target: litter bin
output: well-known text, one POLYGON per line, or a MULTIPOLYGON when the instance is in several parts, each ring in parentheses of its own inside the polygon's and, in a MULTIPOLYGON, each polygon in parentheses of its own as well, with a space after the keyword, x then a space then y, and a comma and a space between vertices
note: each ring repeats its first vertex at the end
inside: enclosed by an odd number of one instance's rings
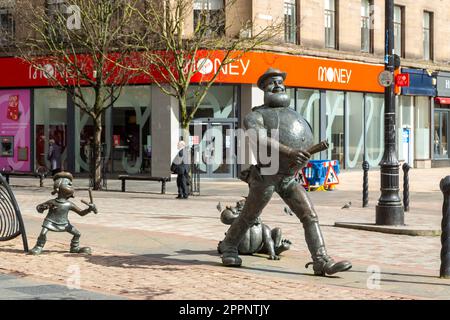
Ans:
POLYGON ((310 160, 306 167, 302 169, 302 179, 303 185, 307 191, 322 190, 333 190, 336 184, 340 183, 339 182, 338 176, 340 172, 340 166, 338 160, 310 160))

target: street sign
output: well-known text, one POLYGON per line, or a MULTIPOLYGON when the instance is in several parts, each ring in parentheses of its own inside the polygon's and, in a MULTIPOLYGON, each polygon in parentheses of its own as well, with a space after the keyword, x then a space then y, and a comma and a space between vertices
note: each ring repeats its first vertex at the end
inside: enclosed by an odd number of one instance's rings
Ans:
POLYGON ((332 165, 329 165, 324 184, 325 186, 329 186, 337 184, 339 184, 339 180, 334 169, 332 165))
POLYGON ((395 78, 395 84, 400 87, 409 87, 410 83, 410 75, 407 73, 403 73, 405 74, 397 74, 395 78))
POLYGON ((379 84, 384 87, 388 87, 392 85, 394 79, 392 73, 386 70, 384 70, 379 74, 378 79, 379 84))

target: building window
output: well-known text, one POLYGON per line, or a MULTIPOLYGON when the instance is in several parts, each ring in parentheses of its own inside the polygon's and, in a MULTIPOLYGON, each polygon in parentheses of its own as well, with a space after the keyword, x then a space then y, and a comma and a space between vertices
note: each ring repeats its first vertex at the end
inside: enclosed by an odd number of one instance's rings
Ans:
POLYGON ((373 10, 373 0, 361 0, 361 51, 368 53, 373 53, 373 15, 374 17, 373 10))
POLYGON ((47 0, 46 3, 46 12, 50 19, 59 19, 57 18, 65 14, 66 8, 65 0, 47 0))
POLYGON ((15 24, 11 10, 11 8, 6 7, 2 7, 0 10, 0 45, 3 46, 10 44, 13 39, 14 39, 15 33, 15 24))
POLYGON ((48 19, 48 26, 47 31, 49 36, 53 38, 56 41, 63 41, 66 37, 65 29, 66 27, 66 10, 67 8, 65 0, 47 0, 46 3, 46 8, 45 8, 48 19))
POLYGON ((424 56, 424 60, 433 60, 433 14, 434 13, 425 11, 423 17, 423 44, 424 56))
POLYGON ((207 34, 210 35, 223 36, 225 33, 225 19, 224 0, 194 0, 194 31, 200 23, 204 26, 207 26, 207 34))
POLYGON ((296 7, 296 0, 285 0, 284 2, 284 6, 285 28, 285 42, 292 43, 298 43, 297 40, 297 19, 296 14, 297 16, 296 7))
POLYGON ((337 0, 325 0, 325 9, 324 13, 325 23, 325 47, 330 48, 337 49, 337 33, 338 35, 337 28, 337 0))
POLYGON ((394 6, 394 46, 395 54, 396 54, 401 57, 404 57, 405 55, 404 33, 405 29, 404 16, 404 7, 400 6, 394 6))

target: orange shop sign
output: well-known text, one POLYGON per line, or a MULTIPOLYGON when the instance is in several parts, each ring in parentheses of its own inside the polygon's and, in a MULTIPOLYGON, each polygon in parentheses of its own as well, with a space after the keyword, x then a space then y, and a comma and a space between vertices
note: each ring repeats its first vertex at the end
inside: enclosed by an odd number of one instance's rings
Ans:
MULTIPOLYGON (((224 66, 216 80, 219 83, 240 83, 255 84, 260 75, 262 74, 270 67, 277 68, 288 73, 285 83, 287 86, 311 88, 383 93, 385 88, 378 84, 378 74, 385 69, 383 65, 378 65, 318 58, 261 52, 250 52, 243 55, 234 62, 224 66)), ((192 82, 198 82, 205 81, 217 71, 223 56, 223 52, 209 52, 205 51, 199 53, 199 58, 197 59, 198 73, 193 77, 192 82)))

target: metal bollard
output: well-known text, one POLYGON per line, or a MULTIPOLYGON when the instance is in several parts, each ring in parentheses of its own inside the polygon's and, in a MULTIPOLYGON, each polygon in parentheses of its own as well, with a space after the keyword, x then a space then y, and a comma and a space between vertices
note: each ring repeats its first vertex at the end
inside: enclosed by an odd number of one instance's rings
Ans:
POLYGON ((440 184, 440 188, 443 194, 444 199, 442 212, 443 216, 441 226, 442 230, 441 239, 442 248, 441 249, 441 258, 440 277, 450 279, 450 205, 449 207, 450 199, 450 176, 447 176, 441 180, 440 184))
POLYGON ((404 174, 403 181, 404 179, 403 188, 403 195, 404 211, 407 212, 409 211, 409 177, 408 173, 411 167, 405 162, 402 167, 404 174))
POLYGON ((363 207, 367 207, 368 206, 369 198, 368 200, 369 195, 368 186, 368 178, 369 164, 367 161, 363 161, 362 167, 364 172, 363 177, 363 207))

